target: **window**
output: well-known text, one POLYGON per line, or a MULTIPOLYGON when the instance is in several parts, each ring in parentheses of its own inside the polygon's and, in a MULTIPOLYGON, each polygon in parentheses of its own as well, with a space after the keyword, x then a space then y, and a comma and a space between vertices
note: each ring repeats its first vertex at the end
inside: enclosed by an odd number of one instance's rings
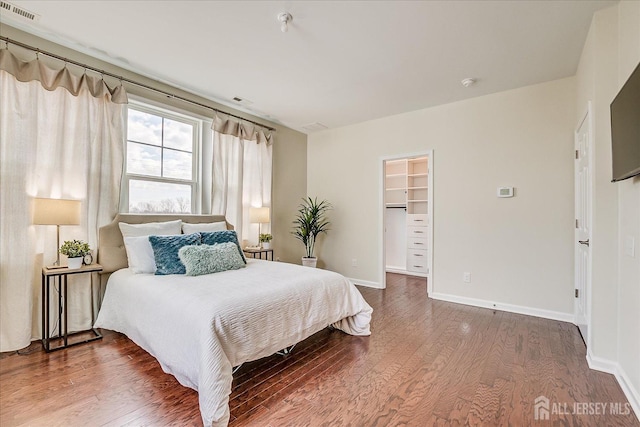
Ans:
POLYGON ((123 204, 122 211, 133 213, 195 213, 197 209, 198 166, 197 149, 202 121, 195 118, 140 104, 130 104, 128 108, 125 171, 123 183, 123 204))

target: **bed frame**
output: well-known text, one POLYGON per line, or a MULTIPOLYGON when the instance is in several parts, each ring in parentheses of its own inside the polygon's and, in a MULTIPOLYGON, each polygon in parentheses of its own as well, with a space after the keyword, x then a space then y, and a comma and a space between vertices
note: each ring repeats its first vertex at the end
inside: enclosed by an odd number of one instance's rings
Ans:
MULTIPOLYGON (((223 215, 199 215, 177 214, 117 214, 111 223, 105 226, 99 228, 99 243, 97 261, 103 268, 101 281, 105 284, 110 274, 120 269, 128 267, 128 262, 122 234, 117 223, 122 222, 133 224, 179 220, 188 223, 206 223, 227 221, 223 215)), ((233 230, 233 226, 227 222, 227 229, 233 230)))

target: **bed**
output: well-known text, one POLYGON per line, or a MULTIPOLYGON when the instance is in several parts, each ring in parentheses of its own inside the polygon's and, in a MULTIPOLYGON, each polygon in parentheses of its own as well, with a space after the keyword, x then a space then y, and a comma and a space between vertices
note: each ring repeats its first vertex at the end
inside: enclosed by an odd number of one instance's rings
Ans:
POLYGON ((256 360, 292 346, 328 326, 334 327, 352 335, 368 336, 372 309, 350 281, 337 273, 285 263, 248 259, 246 268, 201 276, 134 274, 128 267, 122 236, 118 227, 118 222, 137 223, 175 220, 194 223, 225 221, 221 216, 157 215, 130 215, 120 214, 110 224, 100 229, 99 261, 109 276, 102 305, 94 326, 121 332, 156 358, 164 371, 173 375, 182 385, 198 390, 201 415, 205 426, 227 426, 229 419, 229 396, 231 389, 233 367, 249 361, 256 360))

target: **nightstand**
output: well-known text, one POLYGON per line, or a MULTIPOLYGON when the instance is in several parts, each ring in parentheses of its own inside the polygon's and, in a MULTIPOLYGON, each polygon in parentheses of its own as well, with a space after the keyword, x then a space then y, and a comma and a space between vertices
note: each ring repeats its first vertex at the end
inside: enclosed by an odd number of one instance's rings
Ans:
POLYGON ((274 258, 274 253, 273 249, 251 249, 245 248, 247 249, 243 249, 243 252, 248 255, 249 255, 253 258, 263 259, 262 255, 264 254, 264 259, 269 261, 269 253, 271 257, 270 261, 271 260, 272 262, 274 258))
POLYGON ((44 267, 42 269, 42 343, 45 351, 48 352, 62 349, 96 340, 101 339, 102 335, 94 328, 69 334, 68 329, 67 314, 68 308, 67 287, 68 276, 78 274, 89 274, 102 271, 102 266, 98 264, 93 264, 89 265, 84 265, 80 268, 76 269, 69 269, 68 267, 52 269, 44 267), (52 277, 53 283, 58 282, 58 307, 61 307, 60 318, 58 322, 58 335, 54 337, 50 337, 50 290, 52 277), (84 333, 90 333, 94 335, 90 338, 69 344, 69 337, 84 333), (61 341, 60 345, 52 348, 51 343, 52 340, 61 341))

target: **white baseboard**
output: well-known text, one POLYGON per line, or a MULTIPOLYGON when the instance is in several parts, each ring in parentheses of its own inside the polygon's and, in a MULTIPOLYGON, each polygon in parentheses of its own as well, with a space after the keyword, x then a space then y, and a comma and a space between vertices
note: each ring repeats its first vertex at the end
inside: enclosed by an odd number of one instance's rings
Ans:
POLYGON ((594 356, 588 348, 586 358, 590 369, 597 370, 603 372, 609 373, 614 375, 630 404, 638 420, 640 420, 640 393, 635 388, 623 368, 616 362, 594 356))
POLYGON ((590 349, 587 349, 587 353, 586 357, 589 368, 595 370, 615 375, 618 368, 617 363, 606 359, 595 356, 591 353, 590 349))
POLYGON ((637 389, 634 388, 628 376, 624 370, 618 365, 618 369, 615 375, 617 379, 635 414, 638 421, 640 421, 640 394, 637 389))
POLYGON ((434 293, 429 295, 433 299, 480 307, 521 314, 573 323, 574 323, 574 315, 571 313, 566 313, 529 307, 489 301, 485 300, 440 293, 434 293))
POLYGON ((385 271, 389 273, 403 274, 407 274, 407 270, 399 267, 387 267, 386 266, 385 271))
POLYGON ((350 281, 357 285, 379 289, 384 289, 382 285, 378 282, 374 282, 363 280, 352 278, 348 278, 350 281))

